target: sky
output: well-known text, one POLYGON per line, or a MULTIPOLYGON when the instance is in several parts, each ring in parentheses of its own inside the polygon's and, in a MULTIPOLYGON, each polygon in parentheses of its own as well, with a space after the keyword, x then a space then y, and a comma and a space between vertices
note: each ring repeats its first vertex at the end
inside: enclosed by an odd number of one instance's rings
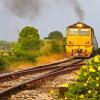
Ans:
MULTIPOLYGON (((75 13, 74 8, 68 2, 53 2, 57 0, 47 0, 46 0, 45 4, 41 7, 41 9, 40 13, 37 13, 35 17, 34 15, 34 18, 30 18, 29 16, 25 17, 22 17, 18 16, 11 11, 9 9, 5 3, 4 1, 11 1, 9 0, 0 0, 0 40, 15 41, 18 39, 18 34, 23 27, 27 26, 31 26, 36 27, 39 31, 40 36, 43 38, 48 36, 48 35, 51 31, 55 31, 57 30, 63 33, 64 36, 66 36, 66 27, 77 22, 79 20, 76 14, 75 13)), ((100 0, 77 0, 79 3, 81 8, 84 12, 84 18, 83 22, 93 27, 95 32, 96 37, 99 45, 100 43, 100 32, 99 34, 100 28, 100 24, 99 20, 100 16, 100 0)), ((62 0, 62 1, 66 1, 64 0, 62 0)))

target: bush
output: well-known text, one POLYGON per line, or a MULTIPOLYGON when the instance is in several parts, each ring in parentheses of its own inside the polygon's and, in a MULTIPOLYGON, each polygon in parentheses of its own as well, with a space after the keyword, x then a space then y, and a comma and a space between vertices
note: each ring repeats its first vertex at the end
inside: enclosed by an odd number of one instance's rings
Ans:
POLYGON ((59 53, 60 51, 60 47, 59 43, 55 42, 57 41, 52 41, 51 44, 51 52, 55 53, 59 53))
POLYGON ((16 62, 17 61, 26 61, 35 62, 36 61, 36 57, 34 53, 33 55, 33 53, 28 51, 19 50, 15 52, 15 58, 14 56, 16 62))
POLYGON ((51 40, 51 46, 50 51, 53 53, 63 53, 65 50, 64 45, 64 41, 62 40, 51 40))
POLYGON ((78 74, 77 78, 77 82, 73 84, 70 84, 69 89, 68 87, 68 91, 65 92, 65 98, 68 98, 68 100, 100 100, 100 56, 97 56, 95 57, 91 60, 89 62, 88 61, 86 65, 83 65, 78 74))
POLYGON ((6 57, 0 57, 0 69, 4 69, 6 66, 7 65, 9 64, 8 58, 6 57))
POLYGON ((62 40, 62 46, 63 52, 66 52, 66 38, 65 36, 62 40))

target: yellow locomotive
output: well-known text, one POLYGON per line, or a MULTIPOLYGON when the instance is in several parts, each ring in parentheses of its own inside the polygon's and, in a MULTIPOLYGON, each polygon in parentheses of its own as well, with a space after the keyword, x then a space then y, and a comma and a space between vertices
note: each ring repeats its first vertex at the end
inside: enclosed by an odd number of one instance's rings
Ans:
POLYGON ((67 40, 66 38, 67 42, 66 49, 67 56, 71 56, 82 57, 89 57, 95 52, 98 50, 98 44, 95 36, 94 31, 92 27, 85 24, 81 22, 78 22, 72 25, 67 27, 67 40))

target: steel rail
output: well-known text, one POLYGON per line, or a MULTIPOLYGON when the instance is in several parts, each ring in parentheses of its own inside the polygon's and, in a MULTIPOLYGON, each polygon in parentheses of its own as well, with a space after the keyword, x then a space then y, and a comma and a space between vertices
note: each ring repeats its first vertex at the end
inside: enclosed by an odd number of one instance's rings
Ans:
POLYGON ((22 90, 25 89, 33 88, 34 86, 34 88, 39 86, 44 82, 50 79, 55 79, 53 78, 59 75, 63 74, 67 72, 71 72, 75 70, 80 68, 80 65, 84 65, 81 63, 80 62, 84 61, 80 59, 80 60, 75 61, 72 63, 67 65, 63 65, 63 68, 61 68, 61 67, 50 72, 41 76, 37 77, 25 82, 20 84, 6 89, 0 92, 0 97, 5 97, 17 92, 22 90))
POLYGON ((5 74, 1 75, 0 76, 0 82, 6 81, 9 80, 7 81, 18 78, 21 76, 22 76, 35 73, 42 71, 44 71, 57 68, 58 66, 59 68, 59 64, 68 62, 74 59, 74 57, 70 57, 72 58, 62 60, 52 63, 46 64, 39 66, 35 66, 34 68, 30 68, 23 70, 11 73, 4 75, 5 74))

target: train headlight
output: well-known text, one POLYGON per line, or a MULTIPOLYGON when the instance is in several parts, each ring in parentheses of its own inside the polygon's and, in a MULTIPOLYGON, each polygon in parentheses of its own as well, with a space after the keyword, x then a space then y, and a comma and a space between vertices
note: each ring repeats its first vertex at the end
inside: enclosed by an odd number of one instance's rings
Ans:
POLYGON ((80 23, 79 23, 78 22, 77 27, 81 27, 80 28, 84 25, 80 23))

